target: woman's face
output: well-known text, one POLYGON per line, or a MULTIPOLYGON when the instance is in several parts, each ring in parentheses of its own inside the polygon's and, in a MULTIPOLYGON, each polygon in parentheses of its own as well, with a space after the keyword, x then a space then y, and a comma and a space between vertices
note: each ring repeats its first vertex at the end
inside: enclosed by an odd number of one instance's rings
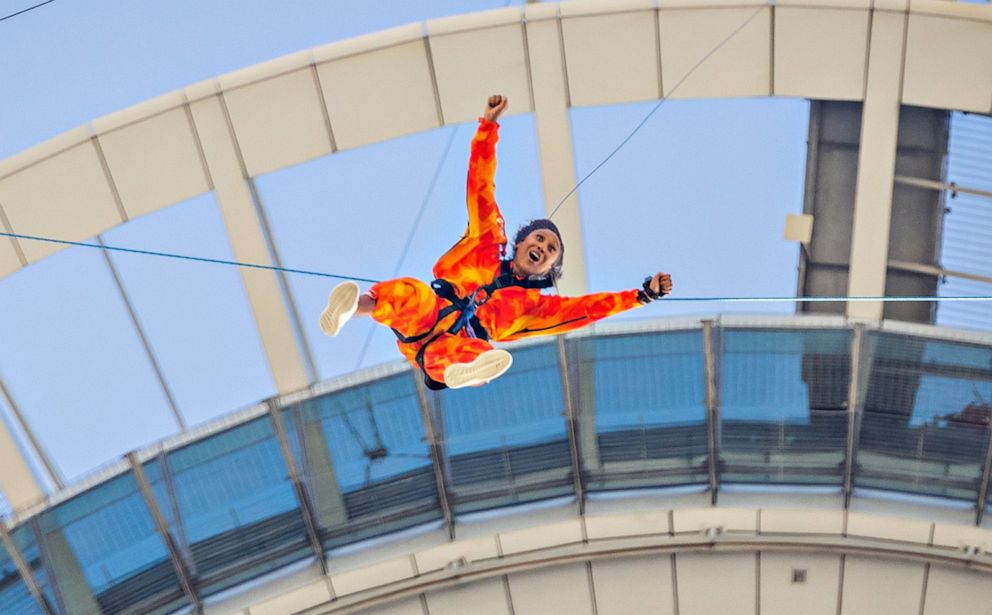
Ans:
POLYGON ((555 233, 546 229, 537 229, 528 234, 521 242, 516 245, 512 265, 514 273, 522 277, 541 276, 546 276, 557 262, 561 251, 560 241, 555 233))

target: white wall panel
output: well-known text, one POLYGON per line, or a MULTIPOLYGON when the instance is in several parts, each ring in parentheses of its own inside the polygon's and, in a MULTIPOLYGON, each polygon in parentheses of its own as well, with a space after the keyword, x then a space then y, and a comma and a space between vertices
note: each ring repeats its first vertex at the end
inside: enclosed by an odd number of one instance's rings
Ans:
POLYGON ((664 534, 668 532, 668 511, 651 511, 640 513, 622 515, 592 516, 586 517, 587 536, 591 540, 636 535, 664 534))
POLYGON ((923 615, 953 615, 987 613, 992 607, 992 583, 987 575, 966 570, 932 567, 929 574, 923 615))
POLYGON ((450 562, 463 558, 469 563, 483 560, 496 558, 498 554, 495 538, 491 536, 470 540, 459 540, 419 552, 415 555, 419 573, 423 574, 428 572, 446 568, 450 562))
POLYGON ((736 531, 755 532, 757 528, 757 515, 755 510, 724 508, 706 508, 704 509, 692 509, 674 510, 673 515, 673 528, 676 533, 693 532, 700 532, 710 528, 719 527, 726 531, 736 531))
MULTIPOLYGON (((992 56, 992 11, 984 10, 985 21, 966 19, 953 19, 928 15, 911 15, 909 19, 906 49, 905 75, 903 85, 903 103, 913 105, 989 113, 992 109, 992 72, 989 61, 992 56)), ((988 9, 975 6, 966 9, 988 9)))
POLYGON ((248 174, 254 176, 305 161, 331 152, 331 145, 317 87, 311 69, 307 67, 284 75, 226 91, 224 95, 248 174))
POLYGON ((917 564, 885 561, 856 557, 847 557, 845 566, 841 615, 902 615, 919 613, 924 569, 923 564, 917 564))
POLYGON ((530 112, 530 93, 524 49, 523 25, 518 23, 489 29, 447 34, 431 34, 430 43, 445 124, 473 121, 482 114, 484 101, 490 94, 501 93, 510 98, 509 114, 530 112))
POLYGON ((171 204, 186 200, 209 190, 210 186, 203 167, 193 131, 184 108, 179 108, 100 135, 99 141, 128 218, 132 219, 171 204))
POLYGON ((797 605, 802 605, 802 615, 836 615, 840 568, 840 555, 828 555, 776 553, 763 552, 760 558, 760 612, 765 615, 788 615, 797 611, 797 605), (802 583, 793 583, 793 572, 797 569, 806 570, 806 581, 802 583))
POLYGON ((839 510, 833 511, 784 510, 761 510, 761 533, 807 533, 841 535, 843 529, 843 512, 839 510))
POLYGON ((704 62, 679 86, 679 82, 683 80, 693 67, 760 9, 757 5, 740 8, 663 9, 659 12, 662 76, 665 97, 681 98, 747 96, 765 96, 770 94, 771 69, 770 30, 770 9, 766 5, 753 20, 704 62), (676 85, 679 90, 671 94, 676 85))
POLYGON ((933 544, 957 548, 962 548, 966 546, 976 547, 985 552, 992 552, 992 530, 972 526, 937 523, 934 528, 933 544))
POLYGON ((585 563, 509 575, 509 579, 514 615, 549 615, 553 614, 570 615, 593 615, 592 598, 590 594, 587 571, 585 563))
POLYGON ((654 99, 660 97, 656 11, 650 10, 600 16, 567 17, 570 4, 566 3, 562 5, 562 31, 571 102, 573 106, 613 104, 637 100, 654 99))
POLYGON ((598 615, 674 615, 675 611, 672 586, 671 561, 669 555, 651 557, 596 561, 592 565, 595 594, 598 615))
POLYGON ((473 615, 509 615, 510 611, 502 578, 496 578, 464 585, 425 594, 430 615, 464 615, 469 612, 473 615))
POLYGON ((544 548, 576 543, 582 541, 581 527, 579 520, 571 520, 563 522, 504 533, 500 535, 502 550, 504 554, 514 554, 544 548))
POLYGON ((756 613, 756 571, 755 554, 683 554, 676 558, 679 607, 679 615, 706 615, 721 614, 746 615, 756 613))
POLYGON ((415 572, 408 556, 379 563, 362 568, 332 575, 332 585, 336 594, 341 596, 413 577, 415 572))
POLYGON ((847 533, 851 536, 863 536, 927 544, 929 540, 931 526, 929 522, 897 517, 885 517, 851 512, 848 517, 847 533))
MULTIPOLYGON (((123 222, 93 142, 86 142, 38 163, 0 181, 0 199, 13 232, 22 234, 46 236, 64 240, 82 240, 123 222)), ((28 261, 33 262, 57 252, 63 247, 54 244, 22 240, 20 245, 28 261)))
POLYGON ((439 123, 425 42, 419 39, 414 41, 376 51, 369 52, 319 64, 317 68, 337 147, 343 149, 354 147, 436 127, 439 123))
POLYGON ((866 5, 864 9, 831 9, 802 6, 800 0, 787 3, 779 2, 776 7, 775 20, 774 94, 780 96, 800 96, 819 99, 844 100, 860 100, 864 93, 864 73, 866 62, 869 14, 866 5))

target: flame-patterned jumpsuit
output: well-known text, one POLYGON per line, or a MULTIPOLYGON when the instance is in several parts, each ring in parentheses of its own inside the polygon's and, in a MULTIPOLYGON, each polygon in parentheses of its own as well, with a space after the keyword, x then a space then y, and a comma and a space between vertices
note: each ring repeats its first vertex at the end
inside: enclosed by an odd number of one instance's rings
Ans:
MULTIPOLYGON (((453 334, 448 331, 459 317, 457 312, 438 319, 439 312, 451 302, 438 296, 430 286, 414 278, 400 278, 375 284, 369 291, 376 301, 372 318, 394 330, 401 339, 397 342, 401 352, 414 366, 421 367, 428 378, 428 384, 442 384, 444 371, 447 365, 470 362, 483 352, 492 348, 491 344, 464 327, 453 334), (403 338, 420 338, 412 343, 404 342, 403 338)), ((458 297, 469 297, 478 289, 491 283, 501 271, 501 260, 507 241, 503 220, 494 198, 495 150, 498 139, 498 124, 482 118, 472 143, 467 183, 468 228, 460 241, 438 260, 433 269, 434 277, 449 281, 458 297)), ((637 290, 597 293, 574 297, 542 294, 539 289, 510 286, 496 290, 476 309, 475 316, 492 341, 510 341, 532 336, 558 334, 573 330, 614 314, 641 306, 637 290)))

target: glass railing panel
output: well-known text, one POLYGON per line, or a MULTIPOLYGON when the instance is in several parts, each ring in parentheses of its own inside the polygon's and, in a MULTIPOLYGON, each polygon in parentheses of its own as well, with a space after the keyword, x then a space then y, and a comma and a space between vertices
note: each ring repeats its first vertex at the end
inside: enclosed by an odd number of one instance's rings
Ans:
POLYGON ((186 603, 164 542, 155 527, 151 514, 132 474, 125 473, 44 512, 30 521, 43 542, 42 554, 57 585, 61 606, 68 615, 100 613, 109 614, 130 612, 162 613, 174 610, 186 603))
POLYGON ((589 490, 600 490, 683 485, 707 482, 707 445, 704 361, 701 330, 575 339, 578 363, 570 367, 575 383, 582 460, 589 490))
POLYGON ((856 486, 897 490, 926 495, 972 500, 976 499, 989 437, 989 418, 992 413, 992 348, 875 332, 869 335, 868 353, 870 364, 863 404, 864 411, 859 441, 855 482, 856 486))
POLYGON ((270 416, 264 415, 246 423, 159 456, 144 466, 163 515, 170 521, 170 531, 182 550, 202 597, 311 555, 302 517, 270 416))
POLYGON ((44 615, 37 602, 28 589, 12 559, 2 544, 0 544, 0 612, 12 615, 44 615))
POLYGON ((718 372, 719 396, 721 482, 833 485, 842 484, 848 425, 847 399, 849 392, 851 330, 744 330, 722 329, 719 334, 721 352, 718 372))
POLYGON ((307 490, 314 504, 316 518, 329 548, 438 519, 442 517, 430 454, 421 417, 421 409, 412 372, 406 371, 374 382, 330 393, 289 407, 283 414, 307 490))
POLYGON ((543 344, 513 350, 514 361, 511 369, 498 379, 482 387, 443 391, 437 398, 438 408, 437 434, 446 452, 449 489, 456 513, 516 504, 573 493, 570 457, 564 417, 564 402, 556 343, 543 344))

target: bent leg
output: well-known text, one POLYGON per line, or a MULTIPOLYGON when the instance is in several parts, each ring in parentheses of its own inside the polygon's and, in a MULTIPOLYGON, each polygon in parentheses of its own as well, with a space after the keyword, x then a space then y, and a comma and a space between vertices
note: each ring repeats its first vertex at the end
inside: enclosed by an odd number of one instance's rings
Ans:
POLYGON ((444 332, 439 338, 428 344, 423 355, 423 370, 433 380, 444 383, 445 379, 444 374, 447 367, 456 364, 465 364, 470 363, 483 353, 493 349, 492 345, 482 339, 464 337, 444 332))
POLYGON ((436 324, 439 308, 439 299, 428 285, 414 278, 401 278, 374 284, 368 292, 375 300, 375 306, 371 313, 371 317, 378 322, 395 330, 405 337, 411 337, 427 332, 436 324))

